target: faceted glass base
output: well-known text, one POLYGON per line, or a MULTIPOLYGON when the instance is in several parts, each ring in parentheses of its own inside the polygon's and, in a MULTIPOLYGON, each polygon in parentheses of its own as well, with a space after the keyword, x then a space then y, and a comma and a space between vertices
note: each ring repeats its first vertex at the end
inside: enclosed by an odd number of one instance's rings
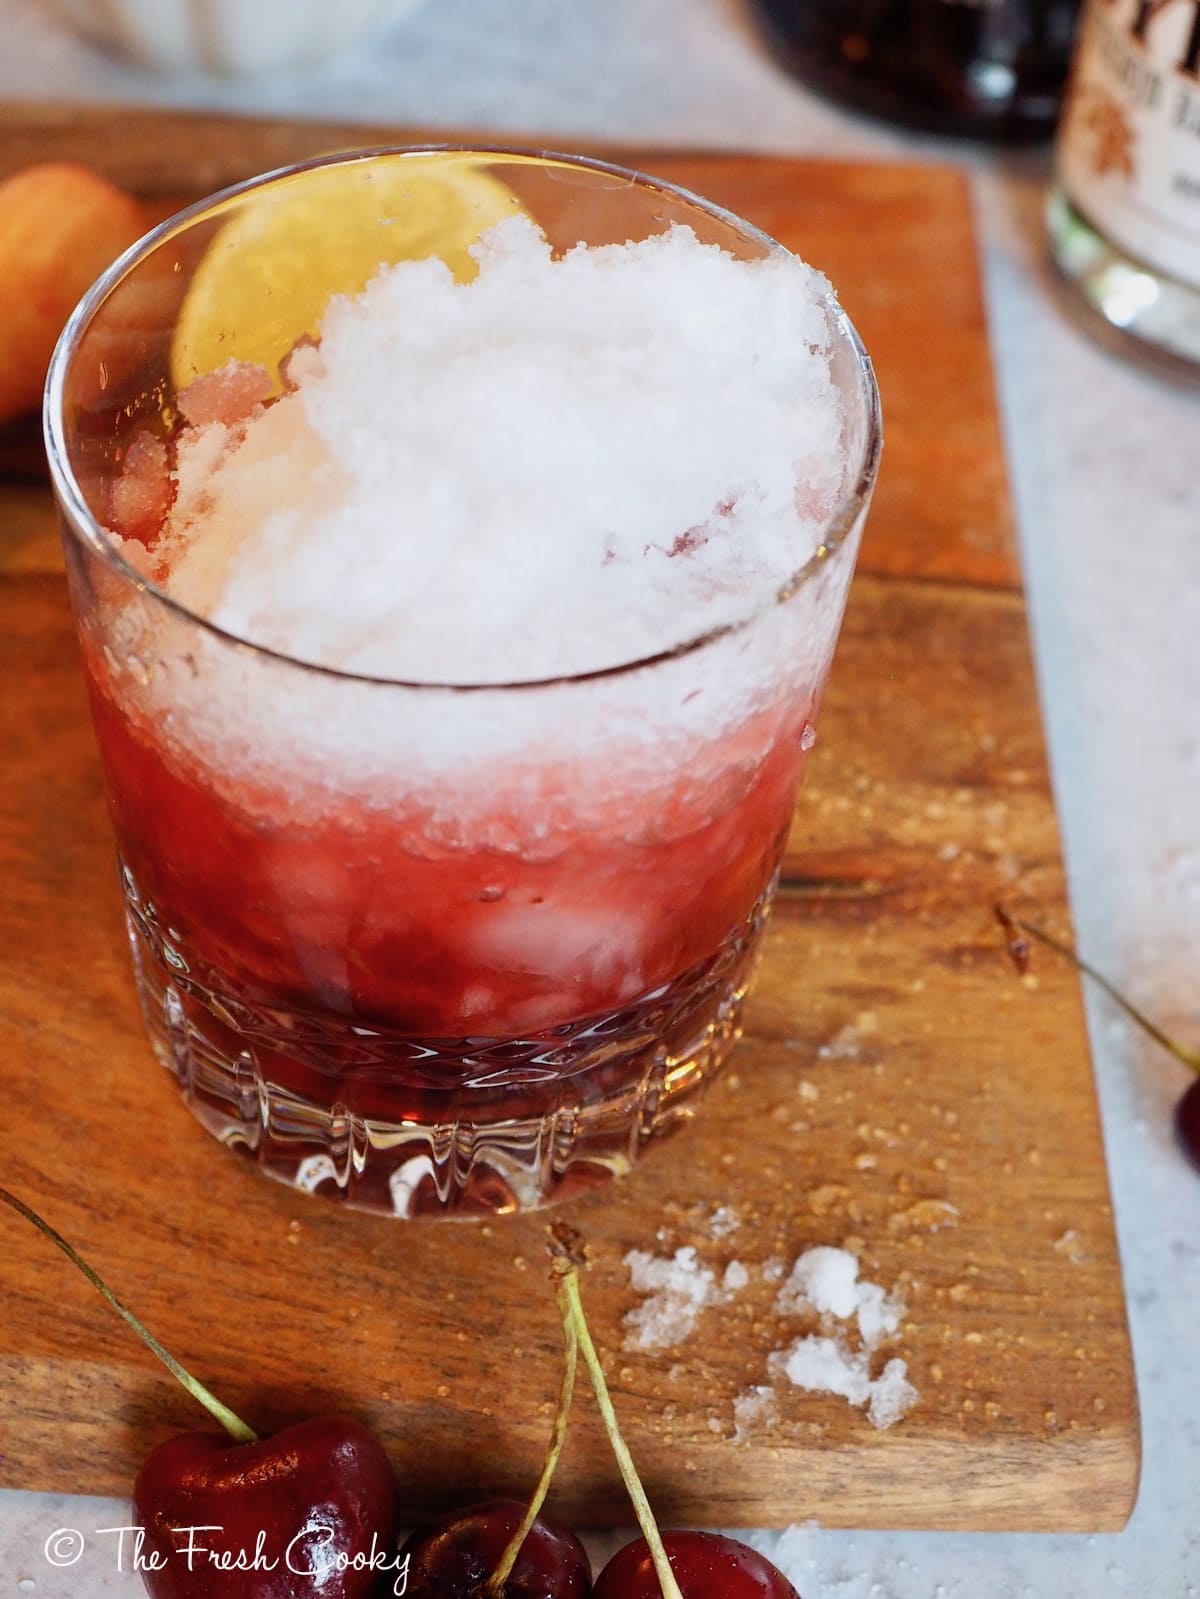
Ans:
POLYGON ((709 960, 616 1011, 518 1039, 476 1038, 432 1039, 358 1026, 332 1012, 300 1012, 250 1004, 224 976, 198 962, 139 896, 126 871, 129 932, 145 1021, 158 1058, 175 1075, 194 1114, 216 1137, 285 1183, 371 1211, 404 1217, 488 1214, 534 1209, 572 1196, 628 1171, 649 1141, 692 1114, 701 1091, 725 1060, 738 1034, 738 1016, 774 885, 709 960))

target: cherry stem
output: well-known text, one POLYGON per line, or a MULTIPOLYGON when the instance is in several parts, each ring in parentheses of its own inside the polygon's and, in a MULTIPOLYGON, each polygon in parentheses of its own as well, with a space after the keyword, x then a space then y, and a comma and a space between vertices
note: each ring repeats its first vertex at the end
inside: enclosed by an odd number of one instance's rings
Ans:
POLYGON ((565 1361, 558 1408, 547 1454, 538 1483, 521 1523, 506 1547, 496 1568, 482 1590, 488 1599, 503 1599, 506 1584, 527 1537, 545 1501, 564 1443, 573 1396, 577 1364, 578 1338, 575 1323, 566 1312, 564 1292, 561 1283, 555 1291, 563 1324, 565 1361))
POLYGON ((582 1303, 579 1281, 579 1266, 582 1255, 582 1244, 577 1235, 561 1223, 551 1229, 558 1302, 565 1326, 569 1322, 573 1325, 610 1444, 652 1560, 664 1599, 682 1599, 682 1594, 672 1570, 646 1494, 631 1456, 621 1434, 600 1361, 591 1337, 582 1303))
POLYGON ((1074 964, 1090 978, 1146 1033, 1178 1060, 1196 1073, 1200 1075, 1200 1051, 1187 1047, 1166 1033, 1129 999, 1108 979, 1069 945, 1035 924, 1021 918, 1009 917, 1005 912, 1001 919, 1006 919, 1074 964))
POLYGON ((26 1219, 57 1246, 109 1304, 125 1321, 179 1382, 226 1430, 238 1442, 255 1442, 258 1435, 243 1422, 183 1367, 116 1296, 94 1270, 58 1232, 21 1200, 0 1186, 0 1200, 26 1219))

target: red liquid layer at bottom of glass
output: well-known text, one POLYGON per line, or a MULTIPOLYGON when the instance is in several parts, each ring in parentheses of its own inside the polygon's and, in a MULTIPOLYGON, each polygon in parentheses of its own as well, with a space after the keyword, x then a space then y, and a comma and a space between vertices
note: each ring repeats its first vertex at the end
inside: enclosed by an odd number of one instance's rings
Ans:
POLYGON ((280 1181, 372 1211, 405 1216, 501 1213, 536 1208, 585 1191, 629 1170, 648 1141, 691 1115, 703 1087, 724 1061, 738 1033, 738 1016, 774 885, 708 957, 671 981, 612 1011, 517 1038, 429 1038, 360 1026, 330 1014, 278 1009, 250 1003, 163 933, 126 869, 128 924, 145 1020, 158 1057, 178 1079, 186 1100, 206 1129, 280 1181))

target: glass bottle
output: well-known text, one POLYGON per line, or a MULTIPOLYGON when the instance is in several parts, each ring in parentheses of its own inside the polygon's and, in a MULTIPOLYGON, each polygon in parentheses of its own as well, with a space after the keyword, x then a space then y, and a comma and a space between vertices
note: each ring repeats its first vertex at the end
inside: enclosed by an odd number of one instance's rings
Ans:
POLYGON ((1187 361, 1200 362, 1200 0, 1089 0, 1085 10, 1056 152, 1056 183, 1048 200, 1048 224, 1054 261, 1087 302, 1112 325, 1187 361))
POLYGON ((945 134, 1018 142, 1051 136, 1068 65, 1079 0, 751 0, 766 37, 778 57, 797 76, 821 92, 893 121, 945 134))

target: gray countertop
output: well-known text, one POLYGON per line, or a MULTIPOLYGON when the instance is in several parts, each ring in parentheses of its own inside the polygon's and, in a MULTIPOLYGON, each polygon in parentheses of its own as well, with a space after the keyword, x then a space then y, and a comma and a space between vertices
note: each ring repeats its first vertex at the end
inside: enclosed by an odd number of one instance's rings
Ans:
MULTIPOLYGON (((794 154, 947 160, 966 163, 974 175, 993 339, 1047 726, 1081 948, 1173 1032, 1200 1040, 1200 704, 1194 642, 1200 630, 1200 390, 1155 375, 1095 343, 1066 312, 1047 269, 1039 214, 1050 165, 1044 152, 1005 157, 887 130, 820 103, 772 65, 739 0, 433 0, 370 44, 319 73, 249 84, 155 77, 108 59, 71 36, 46 0, 0 0, 0 96, 199 106, 554 135, 794 154)), ((1184 1069, 1139 1035, 1093 990, 1088 1005, 1135 1349, 1145 1436, 1140 1502, 1125 1532, 1102 1536, 838 1532, 799 1527, 768 1541, 806 1599, 1097 1599, 1179 1599, 1200 1593, 1200 1387, 1192 1363, 1200 1349, 1200 1179, 1174 1150, 1169 1114, 1187 1079, 1184 1069)), ((115 1539, 93 1535, 125 1518, 120 1502, 0 1492, 0 1598, 89 1599, 141 1591, 137 1577, 116 1572, 115 1539), (89 1546, 79 1563, 56 1570, 44 1553, 48 1535, 61 1526, 83 1530, 89 1546)))

